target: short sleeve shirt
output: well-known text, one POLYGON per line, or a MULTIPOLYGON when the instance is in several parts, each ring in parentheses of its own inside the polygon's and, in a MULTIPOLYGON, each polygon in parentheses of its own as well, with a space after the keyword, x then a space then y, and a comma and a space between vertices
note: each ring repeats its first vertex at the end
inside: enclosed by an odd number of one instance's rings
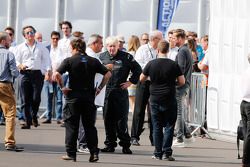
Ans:
POLYGON ((176 99, 175 98, 175 91, 176 81, 177 77, 182 75, 179 65, 175 62, 169 59, 165 58, 159 58, 149 62, 145 67, 143 71, 143 74, 150 77, 151 82, 150 89, 150 101, 153 102, 171 102, 176 99))
POLYGON ((97 73, 101 73, 99 74, 105 75, 108 71, 105 66, 100 63, 97 59, 90 57, 86 55, 79 54, 65 59, 57 70, 58 72, 62 74, 66 72, 68 72, 69 76, 69 88, 71 88, 73 93, 78 96, 82 96, 86 95, 86 96, 90 93, 91 97, 94 97, 95 89, 94 80, 96 72, 97 73))

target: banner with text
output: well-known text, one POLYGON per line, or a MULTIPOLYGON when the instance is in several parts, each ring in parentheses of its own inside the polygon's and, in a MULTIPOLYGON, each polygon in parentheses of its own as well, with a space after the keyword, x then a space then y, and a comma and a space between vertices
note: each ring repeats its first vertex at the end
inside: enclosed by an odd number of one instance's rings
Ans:
POLYGON ((161 0, 159 1, 158 16, 157 25, 157 29, 163 32, 164 38, 166 33, 169 27, 173 17, 174 13, 177 8, 179 1, 180 0, 161 0))

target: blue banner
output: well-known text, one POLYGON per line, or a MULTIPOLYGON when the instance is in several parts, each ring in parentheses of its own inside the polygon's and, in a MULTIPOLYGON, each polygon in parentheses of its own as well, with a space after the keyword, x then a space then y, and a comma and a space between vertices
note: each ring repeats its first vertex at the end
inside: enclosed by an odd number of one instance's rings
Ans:
POLYGON ((173 17, 175 11, 178 5, 179 1, 180 0, 159 0, 158 14, 157 27, 158 30, 162 31, 162 32, 165 38, 165 33, 166 33, 169 27, 173 17))

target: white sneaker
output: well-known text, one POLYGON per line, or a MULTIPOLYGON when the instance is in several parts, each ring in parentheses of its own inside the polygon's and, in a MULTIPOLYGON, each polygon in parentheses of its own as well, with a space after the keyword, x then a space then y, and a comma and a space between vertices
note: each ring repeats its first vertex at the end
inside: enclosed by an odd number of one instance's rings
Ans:
POLYGON ((78 149, 78 152, 82 153, 86 153, 89 154, 90 152, 88 148, 79 147, 81 148, 78 149))
POLYGON ((172 146, 175 147, 180 147, 184 148, 185 146, 185 145, 184 141, 180 142, 176 139, 175 141, 174 139, 172 146))

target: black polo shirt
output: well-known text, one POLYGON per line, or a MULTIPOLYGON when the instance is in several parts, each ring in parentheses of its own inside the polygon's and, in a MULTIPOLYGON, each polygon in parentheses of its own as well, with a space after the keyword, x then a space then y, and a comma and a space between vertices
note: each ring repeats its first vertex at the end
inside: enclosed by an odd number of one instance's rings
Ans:
POLYGON ((108 72, 107 68, 103 65, 95 58, 90 57, 86 55, 80 54, 78 54, 71 57, 65 59, 61 64, 57 71, 61 74, 68 72, 69 76, 69 88, 73 90, 68 94, 68 98, 75 98, 75 97, 79 98, 83 97, 84 98, 89 98, 93 100, 95 96, 95 88, 94 81, 96 72, 97 73, 104 75, 108 72))

